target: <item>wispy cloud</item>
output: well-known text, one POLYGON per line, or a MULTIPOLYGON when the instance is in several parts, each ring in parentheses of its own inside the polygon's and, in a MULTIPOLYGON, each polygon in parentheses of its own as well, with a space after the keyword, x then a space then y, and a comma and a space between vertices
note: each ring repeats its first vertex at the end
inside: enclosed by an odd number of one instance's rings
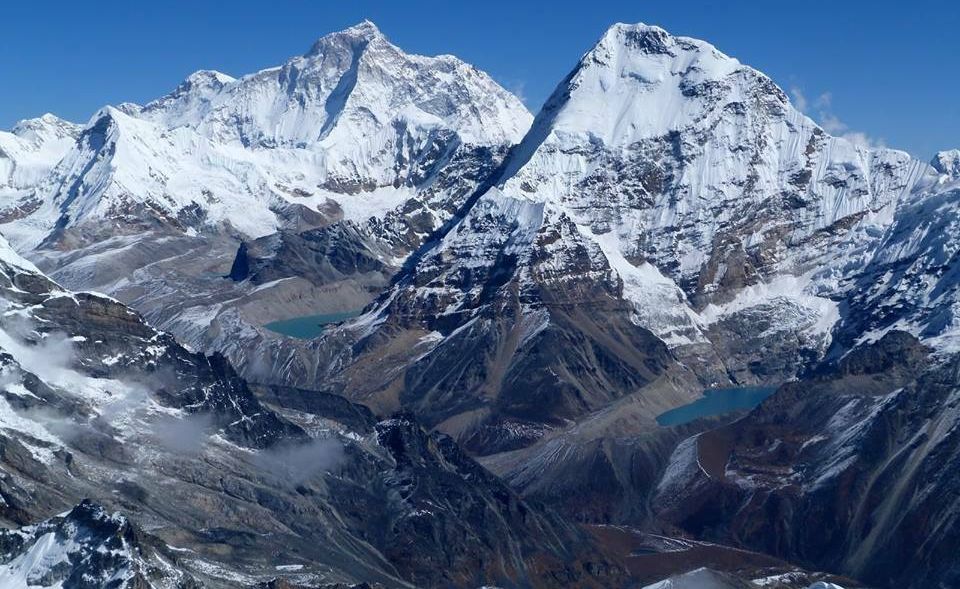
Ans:
POLYGON ((795 107, 802 112, 817 120, 823 129, 832 135, 846 139, 858 145, 873 149, 886 147, 885 141, 881 138, 875 138, 861 131, 853 130, 833 112, 832 103, 832 94, 824 91, 811 101, 799 86, 792 86, 790 90, 791 99, 795 107))
POLYGON ((797 109, 804 113, 809 113, 809 102, 807 99, 805 94, 802 89, 796 86, 792 86, 790 89, 790 93, 793 104, 797 109))
POLYGON ((165 449, 176 454, 187 455, 195 455, 200 453, 207 438, 214 430, 213 417, 203 414, 196 414, 177 418, 170 416, 159 417, 152 425, 153 438, 165 449))
POLYGON ((333 438, 318 438, 305 443, 283 445, 263 451, 256 456, 255 462, 261 469, 290 484, 296 485, 304 482, 316 475, 336 468, 343 460, 345 455, 343 445, 333 438))
POLYGON ((513 94, 523 103, 529 108, 530 106, 528 102, 528 96, 526 92, 526 81, 521 80, 510 85, 509 90, 513 94))

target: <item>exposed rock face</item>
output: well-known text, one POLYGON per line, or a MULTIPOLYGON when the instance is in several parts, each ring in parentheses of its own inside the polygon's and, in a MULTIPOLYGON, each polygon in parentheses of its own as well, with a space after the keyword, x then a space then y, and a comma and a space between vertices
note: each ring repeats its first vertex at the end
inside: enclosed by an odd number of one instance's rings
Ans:
POLYGON ((907 333, 892 331, 877 342, 857 348, 837 364, 804 381, 786 385, 743 420, 687 440, 676 451, 666 474, 659 484, 655 508, 659 516, 705 538, 731 541, 799 562, 846 573, 878 586, 924 587, 956 584, 960 572, 948 554, 960 535, 954 516, 956 491, 960 482, 952 465, 958 464, 957 360, 932 362, 928 350, 907 333))
POLYGON ((525 496, 551 505, 575 520, 600 524, 616 524, 643 527, 649 522, 649 501, 661 474, 668 465, 672 452, 681 440, 717 424, 709 420, 672 428, 659 427, 650 417, 645 397, 667 400, 672 397, 670 388, 684 385, 664 381, 652 386, 641 394, 626 397, 608 407, 580 419, 576 423, 547 435, 529 447, 482 458, 481 462, 525 496))
POLYGON ((353 349, 352 366, 342 373, 342 391, 373 406, 388 407, 393 403, 413 410, 429 423, 451 433, 475 452, 488 453, 522 447, 538 439, 546 429, 556 427, 641 389, 671 369, 679 370, 665 345, 645 329, 632 322, 630 306, 619 297, 622 286, 595 244, 579 238, 571 221, 563 216, 545 224, 541 219, 542 208, 507 200, 477 203, 461 224, 418 260, 414 270, 396 285, 380 312, 385 319, 353 349), (371 374, 363 369, 372 357, 385 357, 391 370, 371 374))
POLYGON ((403 414, 375 426, 379 443, 390 452, 396 464, 393 472, 383 480, 391 491, 387 496, 400 505, 388 507, 405 515, 392 521, 380 542, 387 557, 400 566, 404 577, 418 585, 441 586, 469 586, 482 579, 496 583, 512 583, 512 579, 531 578, 535 583, 562 586, 605 586, 622 581, 623 571, 599 554, 589 552, 589 542, 584 532, 553 515, 543 516, 507 488, 503 483, 465 455, 450 437, 439 434, 428 434, 403 414), (438 510, 456 512, 458 520, 435 517, 438 510), (416 545, 405 540, 413 537, 421 539, 416 545), (535 579, 541 570, 547 579, 535 579), (522 541, 523 537, 537 540, 533 543, 522 541))
POLYGON ((956 149, 940 152, 935 156, 931 164, 936 170, 954 180, 960 179, 960 150, 956 149))
POLYGON ((297 233, 291 232, 276 233, 241 245, 231 268, 230 278, 237 282, 248 280, 255 285, 262 285, 277 280, 294 277, 308 280, 320 286, 347 279, 363 280, 367 276, 371 276, 370 280, 379 280, 378 287, 386 287, 386 280, 396 268, 389 267, 390 251, 371 239, 352 223, 345 222, 297 233))

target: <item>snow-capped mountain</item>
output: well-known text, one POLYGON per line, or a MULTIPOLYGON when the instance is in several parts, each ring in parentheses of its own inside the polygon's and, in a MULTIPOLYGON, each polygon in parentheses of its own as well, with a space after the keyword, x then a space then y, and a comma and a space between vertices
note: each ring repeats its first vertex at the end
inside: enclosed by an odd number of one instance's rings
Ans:
POLYGON ((391 44, 371 21, 320 38, 305 55, 296 57, 279 67, 264 70, 237 80, 218 72, 200 71, 187 78, 174 92, 145 106, 139 114, 168 128, 188 126, 219 143, 232 143, 257 148, 319 146, 339 148, 338 161, 331 159, 330 175, 367 169, 365 179, 394 180, 386 175, 392 166, 373 167, 368 159, 383 155, 394 156, 392 142, 393 127, 407 128, 412 132, 447 131, 455 133, 462 143, 473 145, 509 144, 518 141, 529 127, 530 117, 517 98, 505 91, 486 74, 452 56, 427 57, 407 54, 391 44), (352 166, 348 169, 336 168, 343 164, 352 166))
POLYGON ((204 231, 211 225, 228 225, 245 237, 257 238, 286 226, 281 209, 308 209, 311 214, 364 222, 371 216, 380 218, 435 182, 445 163, 472 150, 503 147, 519 141, 532 118, 522 104, 483 73, 453 57, 424 57, 405 54, 389 42, 372 23, 367 23, 321 38, 309 52, 282 65, 237 79, 216 72, 202 71, 190 76, 170 94, 144 106, 106 107, 92 117, 79 139, 54 172, 41 183, 42 208, 9 233, 20 248, 32 248, 49 239, 55 243, 74 233, 83 244, 83 226, 103 218, 140 226, 151 221, 204 231), (127 218, 147 214, 146 221, 127 218))
POLYGON ((868 150, 840 138, 831 137, 789 104, 787 97, 769 78, 701 41, 672 36, 660 28, 643 25, 614 25, 551 97, 501 179, 501 190, 507 197, 546 202, 565 210, 594 235, 606 235, 622 258, 649 260, 696 299, 696 306, 727 302, 738 288, 766 279, 774 271, 802 271, 806 268, 784 246, 807 241, 817 232, 827 232, 840 221, 855 218, 860 222, 848 231, 851 240, 870 229, 883 226, 884 215, 899 198, 915 190, 919 181, 933 182, 929 169, 901 152, 868 150), (743 277, 730 261, 739 252, 754 269, 743 277))
POLYGON ((81 130, 80 126, 65 121, 51 114, 46 114, 39 118, 22 121, 10 132, 0 131, 0 202, 4 203, 3 222, 29 215, 38 205, 36 187, 74 145, 81 130), (18 203, 18 207, 10 208, 5 205, 12 202, 18 203))
POLYGON ((101 506, 84 500, 71 510, 40 523, 12 531, 0 530, 0 584, 11 589, 32 588, 40 589, 70 587, 81 589, 125 589, 152 588, 189 589, 197 586, 197 581, 177 567, 177 555, 163 544, 144 534, 119 513, 108 514, 101 506))
POLYGON ((321 38, 308 52, 281 65, 236 79, 213 71, 196 72, 169 94, 144 106, 128 104, 104 107, 82 128, 73 129, 76 140, 56 143, 61 152, 46 149, 47 172, 32 167, 27 188, 1 193, 2 231, 16 247, 67 287, 104 292, 138 308, 153 324, 171 331, 194 349, 227 352, 242 365, 245 357, 229 347, 243 341, 244 349, 275 337, 261 326, 291 316, 359 309, 371 300, 423 238, 451 216, 470 192, 498 166, 507 149, 521 139, 533 118, 519 100, 479 70, 451 56, 427 57, 407 54, 389 42, 372 23, 365 23, 321 38), (225 281, 236 256, 256 251, 261 263, 289 266, 284 257, 301 255, 279 245, 329 240, 329 235, 351 235, 352 241, 343 244, 345 258, 353 248, 374 252, 376 272, 280 275, 271 284, 241 275, 225 281))
MULTIPOLYGON (((711 342, 722 347, 726 322, 749 322, 758 310, 770 316, 779 340, 796 340, 799 348, 824 349, 846 279, 867 259, 901 198, 936 182, 933 170, 902 152, 869 150, 828 134, 790 105, 786 96, 769 78, 701 41, 673 36, 654 26, 614 25, 556 90, 509 164, 496 192, 484 198, 544 202, 548 216, 568 215, 586 238, 596 243, 624 284, 624 297, 634 305, 639 322, 674 346, 711 342)), ((742 382, 752 380, 748 369, 738 366, 737 350, 721 350, 727 370, 742 382)))
MULTIPOLYGON (((306 54, 243 78, 202 70, 153 103, 106 106, 80 127, 46 116, 0 135, 0 228, 33 265, 0 241, 0 520, 12 526, 34 525, 0 537, 0 573, 55 583, 74 570, 58 565, 100 549, 71 537, 70 516, 53 516, 89 497, 143 526, 158 547, 146 562, 119 555, 97 578, 120 579, 175 553, 175 570, 212 587, 373 582, 390 586, 682 586, 686 585, 806 587, 813 579, 779 558, 888 585, 919 587, 957 578, 947 552, 955 545, 957 341, 960 151, 944 151, 927 164, 897 150, 867 148, 830 134, 794 107, 773 80, 708 44, 646 25, 613 25, 563 79, 536 118, 491 78, 455 58, 407 55, 367 22, 318 40, 306 54), (706 387, 788 383, 756 410, 661 428, 654 417, 699 398, 706 387), (307 342, 272 334, 263 325, 276 319, 359 311, 366 311, 307 342), (692 567, 725 561, 722 573, 692 567), (24 540, 9 551, 3 538, 24 540)), ((95 520, 126 524, 100 510, 95 520)))
POLYGON ((472 196, 459 219, 418 252, 395 285, 354 329, 365 342, 332 366, 389 358, 394 371, 341 373, 345 391, 374 403, 396 403, 379 395, 403 382, 402 406, 416 407, 427 420, 465 439, 481 436, 473 449, 493 450, 490 439, 503 439, 505 447, 528 444, 550 429, 663 379, 672 382, 647 399, 647 421, 667 404, 679 404, 708 384, 782 383, 825 354, 854 276, 872 257, 901 202, 939 185, 941 176, 933 167, 894 150, 870 150, 830 135, 797 110, 769 78, 701 41, 671 35, 656 26, 619 24, 611 27, 557 88, 497 177, 472 196))

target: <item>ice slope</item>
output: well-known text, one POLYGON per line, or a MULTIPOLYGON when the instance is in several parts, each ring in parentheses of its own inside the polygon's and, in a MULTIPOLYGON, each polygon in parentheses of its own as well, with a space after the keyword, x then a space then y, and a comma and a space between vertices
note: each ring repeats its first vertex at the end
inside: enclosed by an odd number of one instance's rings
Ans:
POLYGON ((856 281, 840 327, 843 337, 858 343, 876 341, 892 330, 907 331, 945 352, 960 352, 960 262, 957 255, 960 250, 960 182, 945 180, 939 190, 904 202, 898 210, 895 220, 872 259, 856 281))

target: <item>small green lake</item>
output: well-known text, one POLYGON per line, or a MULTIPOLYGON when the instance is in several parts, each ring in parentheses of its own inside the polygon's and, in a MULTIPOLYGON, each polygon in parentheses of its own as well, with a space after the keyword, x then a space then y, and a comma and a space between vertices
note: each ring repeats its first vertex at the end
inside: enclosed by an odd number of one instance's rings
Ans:
POLYGON ((277 333, 291 337, 302 339, 312 339, 318 337, 324 330, 326 325, 340 322, 359 315, 363 310, 356 310, 336 313, 312 315, 298 317, 272 322, 264 325, 265 328, 277 333))
POLYGON ((777 387, 746 386, 742 387, 717 388, 704 390, 702 397, 689 404, 670 410, 658 416, 656 420, 660 426, 672 426, 681 425, 701 418, 714 416, 732 412, 752 409, 776 391, 777 387))

